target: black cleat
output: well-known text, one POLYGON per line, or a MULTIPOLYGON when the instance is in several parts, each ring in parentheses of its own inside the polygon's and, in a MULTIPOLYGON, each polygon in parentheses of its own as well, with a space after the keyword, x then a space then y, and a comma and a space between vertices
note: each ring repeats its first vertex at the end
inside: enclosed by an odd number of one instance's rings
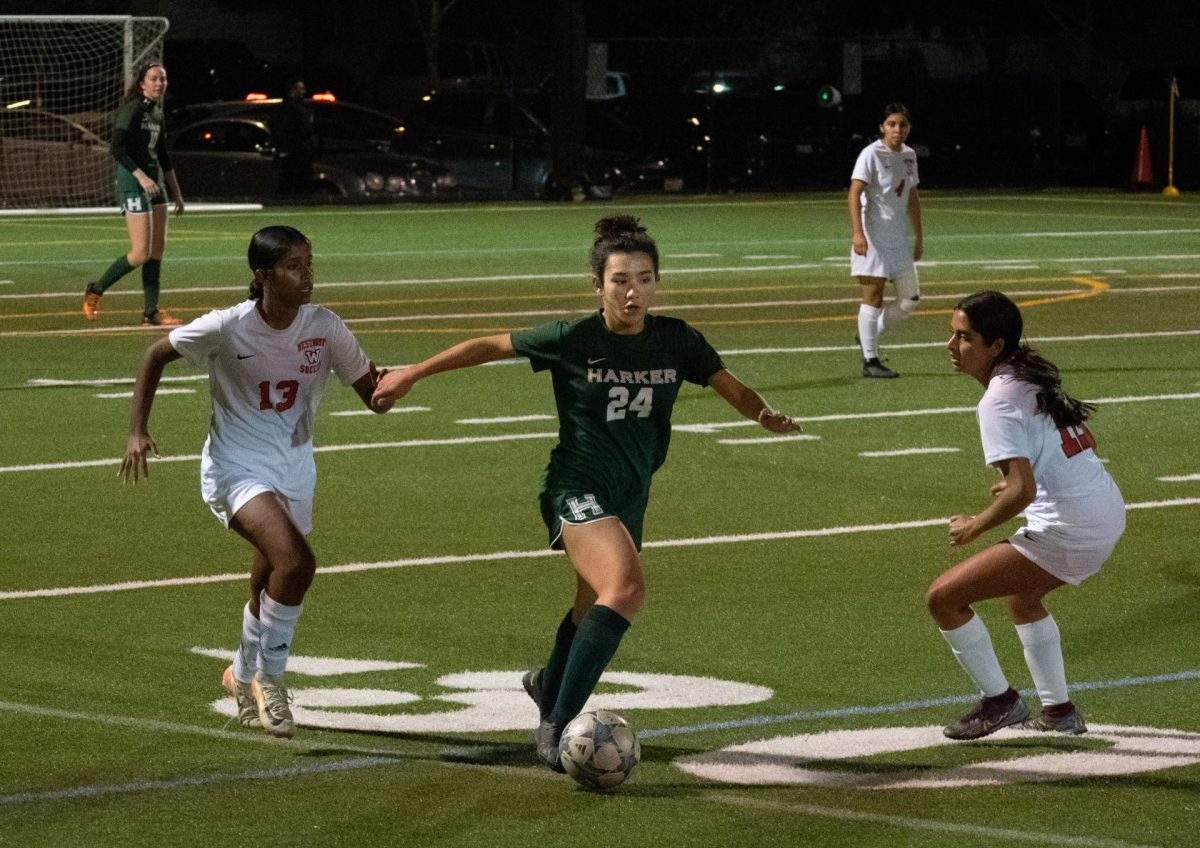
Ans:
POLYGON ((553 706, 544 704, 544 694, 541 687, 541 682, 544 669, 527 671, 522 678, 522 684, 529 697, 538 707, 540 720, 545 720, 553 706))
POLYGON ((1050 716, 1044 707, 1041 714, 1036 718, 1024 723, 1024 727, 1041 732, 1055 732, 1068 735, 1079 735, 1087 732, 1087 727, 1082 716, 1076 707, 1064 716, 1050 716))
POLYGON ((534 736, 538 757, 555 772, 566 773, 561 763, 559 748, 559 743, 562 733, 562 728, 547 721, 543 720, 539 726, 534 732, 534 736))
POLYGON ((1029 716, 1029 708, 1016 692, 1010 689, 1011 696, 1006 693, 994 698, 984 698, 968 713, 961 718, 943 728, 943 732, 946 737, 957 740, 973 740, 987 736, 1002 728, 1023 723, 1029 716))
POLYGON ((873 378, 892 379, 900 376, 897 372, 887 367, 877 358, 866 360, 863 361, 862 372, 863 377, 868 378, 873 378))

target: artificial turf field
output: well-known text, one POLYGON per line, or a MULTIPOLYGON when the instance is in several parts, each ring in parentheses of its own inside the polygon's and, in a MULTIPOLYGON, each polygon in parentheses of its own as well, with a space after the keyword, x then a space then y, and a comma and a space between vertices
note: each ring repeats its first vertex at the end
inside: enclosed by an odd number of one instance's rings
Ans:
MULTIPOLYGON (((160 331, 138 329, 142 293, 136 272, 105 295, 97 325, 81 319, 82 288, 127 247, 119 217, 0 217, 0 645, 0 845, 455 845, 1190 846, 1200 831, 1200 655, 1197 651, 1200 357, 1200 206, 1193 200, 1103 193, 963 194, 926 190, 922 311, 884 345, 899 381, 863 381, 853 340, 858 290, 846 272, 849 235, 843 195, 623 199, 607 205, 499 205, 192 213, 171 222, 162 305, 185 319, 243 299, 248 236, 265 224, 290 223, 312 237, 318 278, 314 299, 340 313, 380 365, 411 363, 468 336, 517 329, 595 308, 586 259, 596 218, 625 210, 641 216, 664 252, 657 311, 688 319, 723 353, 728 368, 803 423, 805 439, 783 439, 746 425, 712 391, 686 386, 675 408, 672 454, 657 476, 646 523, 647 600, 592 703, 622 712, 640 732, 644 757, 631 782, 608 794, 589 793, 537 764, 529 737, 536 711, 520 690, 519 672, 542 663, 574 586, 565 558, 546 554, 535 491, 556 428, 550 378, 514 361, 424 381, 388 416, 362 415, 356 395, 331 379, 319 417, 314 546, 323 569, 308 596, 289 674, 300 732, 290 744, 230 725, 219 677, 238 635, 249 561, 247 545, 218 524, 198 497, 198 456, 209 421, 205 376, 181 361, 169 366, 150 423, 162 455, 146 484, 120 487, 115 471, 127 437, 130 383, 142 351, 160 331), (1064 371, 1067 391, 1098 403, 1092 429, 1130 508, 1128 531, 1100 575, 1047 601, 1062 628, 1069 680, 1093 731, 1081 738, 1046 738, 1008 729, 977 743, 941 745, 939 726, 966 709, 973 692, 923 607, 931 578, 1004 531, 959 551, 947 546, 946 517, 981 508, 996 473, 984 467, 973 410, 983 388, 951 369, 944 349, 953 302, 984 287, 1005 291, 1024 307, 1027 337, 1064 371)), ((1014 686, 1031 686, 1018 641, 999 601, 978 605, 1014 686)))

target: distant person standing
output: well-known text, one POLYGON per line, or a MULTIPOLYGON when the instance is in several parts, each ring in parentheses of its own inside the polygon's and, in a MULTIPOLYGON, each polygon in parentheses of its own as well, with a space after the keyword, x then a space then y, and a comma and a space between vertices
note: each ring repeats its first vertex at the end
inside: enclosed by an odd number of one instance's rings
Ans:
POLYGON ((281 195, 308 195, 311 191, 314 148, 313 116, 306 104, 307 90, 303 80, 295 79, 289 82, 286 96, 274 109, 271 118, 271 127, 281 164, 279 191, 281 195))
POLYGON ((915 264, 924 254, 916 152, 905 143, 911 128, 907 107, 896 102, 885 106, 879 129, 881 138, 862 150, 853 170, 848 200, 852 231, 851 273, 861 285, 862 299, 858 316, 858 340, 863 356, 862 375, 868 378, 895 378, 900 375, 879 360, 879 337, 907 319, 916 308, 919 300, 919 285, 915 264), (897 299, 883 308, 883 293, 887 281, 894 282, 897 299), (905 221, 906 216, 913 230, 914 242, 910 250, 905 221))
POLYGON ((144 65, 115 116, 110 150, 117 163, 115 187, 117 203, 125 218, 131 244, 130 250, 111 264, 101 277, 86 287, 83 308, 85 319, 96 321, 101 295, 134 268, 141 267, 144 296, 143 326, 177 326, 183 322, 158 308, 162 256, 164 252, 167 224, 166 203, 168 186, 177 216, 184 212, 184 202, 166 147, 162 103, 167 87, 167 72, 160 62, 144 65))

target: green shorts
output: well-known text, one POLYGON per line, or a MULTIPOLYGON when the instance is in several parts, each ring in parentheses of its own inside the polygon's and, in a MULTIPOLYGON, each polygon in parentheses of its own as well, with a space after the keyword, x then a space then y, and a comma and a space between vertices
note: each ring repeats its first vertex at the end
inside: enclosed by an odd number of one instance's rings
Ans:
POLYGON ((146 214, 151 211, 151 207, 165 205, 167 201, 165 189, 161 184, 159 194, 153 197, 148 196, 144 191, 140 189, 133 191, 117 191, 117 205, 124 214, 146 214))
POLYGON ((637 551, 641 552, 644 517, 648 502, 648 492, 622 499, 613 498, 576 489, 553 491, 544 491, 538 496, 543 519, 548 529, 550 547, 555 550, 563 550, 562 535, 563 524, 581 525, 612 517, 619 519, 633 538, 637 551))

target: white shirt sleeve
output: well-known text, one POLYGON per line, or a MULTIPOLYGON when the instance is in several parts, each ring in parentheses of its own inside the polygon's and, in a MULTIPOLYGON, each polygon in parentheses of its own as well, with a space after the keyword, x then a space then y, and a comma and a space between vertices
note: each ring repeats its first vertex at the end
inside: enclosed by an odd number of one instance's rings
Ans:
POLYGON ((985 395, 978 405, 977 413, 983 450, 986 464, 993 465, 1003 460, 1021 457, 1032 460, 1031 453, 1024 425, 1024 418, 1020 409, 1009 401, 985 395))
POLYGON ((185 325, 177 327, 170 332, 168 337, 171 344, 189 363, 197 365, 204 364, 220 345, 222 338, 222 331, 225 310, 214 310, 185 325))
POLYGON ((872 147, 868 146, 861 151, 856 162, 851 176, 852 180, 858 180, 870 186, 872 184, 874 173, 874 158, 872 155, 872 147))
POLYGON ((334 319, 335 327, 330 340, 332 369, 344 385, 351 385, 369 371, 370 363, 360 344, 341 319, 332 313, 334 319))

